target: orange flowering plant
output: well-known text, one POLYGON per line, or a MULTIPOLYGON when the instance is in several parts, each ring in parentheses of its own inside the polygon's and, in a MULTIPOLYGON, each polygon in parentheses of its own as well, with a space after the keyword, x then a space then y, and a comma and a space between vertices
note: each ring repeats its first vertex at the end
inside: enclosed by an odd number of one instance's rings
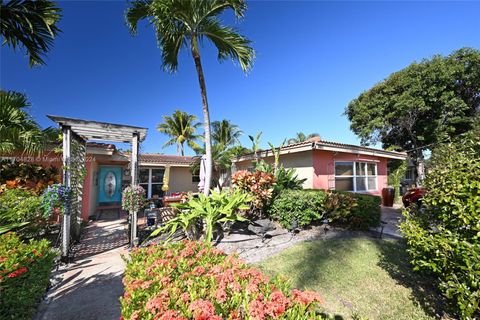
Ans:
POLYGON ((0 235, 0 319, 31 319, 35 313, 37 304, 48 286, 51 269, 53 265, 55 254, 50 248, 48 240, 43 240, 39 241, 31 240, 27 243, 20 240, 16 234, 12 232, 0 235))
POLYGON ((127 320, 151 319, 172 320, 190 319, 201 320, 243 319, 247 320, 278 319, 324 319, 319 312, 319 304, 322 300, 316 292, 291 290, 287 281, 278 277, 271 279, 256 269, 249 266, 235 256, 228 256, 218 249, 205 242, 184 240, 182 242, 151 246, 134 250, 129 257, 123 281, 126 290, 121 298, 122 319, 127 320))

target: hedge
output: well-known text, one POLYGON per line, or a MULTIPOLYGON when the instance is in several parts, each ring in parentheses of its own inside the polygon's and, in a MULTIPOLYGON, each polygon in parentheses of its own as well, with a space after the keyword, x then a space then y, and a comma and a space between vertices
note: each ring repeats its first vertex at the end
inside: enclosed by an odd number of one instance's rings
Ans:
POLYGON ((293 221, 297 221, 299 227, 307 226, 311 224, 315 221, 319 221, 324 215, 325 209, 324 211, 327 195, 325 192, 319 192, 316 190, 297 190, 285 189, 280 191, 278 195, 273 200, 267 210, 269 217, 279 222, 284 228, 291 229, 293 221))
POLYGON ((358 230, 367 230, 380 224, 381 212, 381 198, 377 196, 355 193, 336 191, 329 191, 313 189, 307 189, 303 190, 282 190, 272 201, 266 211, 271 218, 277 221, 285 228, 291 229, 293 220, 297 222, 299 226, 307 226, 322 219, 328 219, 330 223, 351 229, 358 230))
POLYGON ((280 278, 271 279, 256 269, 250 267, 234 256, 228 256, 208 243, 184 240, 180 242, 134 249, 127 260, 127 264, 123 282, 125 286, 125 292, 121 300, 122 319, 128 320, 169 319, 183 320, 190 319, 200 320, 243 319, 324 319, 318 309, 321 298, 317 293, 310 291, 291 290, 288 283, 280 278))
POLYGON ((53 264, 55 253, 50 249, 48 240, 36 241, 22 242, 15 233, 8 233, 0 236, 0 319, 31 319, 35 313, 37 306, 49 283, 49 278, 53 264))

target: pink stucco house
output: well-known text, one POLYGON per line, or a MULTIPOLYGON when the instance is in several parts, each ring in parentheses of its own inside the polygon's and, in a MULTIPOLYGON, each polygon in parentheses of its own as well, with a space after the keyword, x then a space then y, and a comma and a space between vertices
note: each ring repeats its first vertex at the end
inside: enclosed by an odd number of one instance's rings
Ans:
MULTIPOLYGON (((379 149, 319 140, 311 140, 289 145, 282 148, 279 162, 286 168, 294 168, 301 179, 306 179, 302 187, 312 189, 338 190, 372 194, 381 196, 382 189, 387 186, 387 162, 392 159, 406 159, 406 153, 388 151, 379 149)), ((253 169, 252 163, 255 154, 249 154, 233 159, 234 171, 253 169)), ((259 151, 258 156, 268 162, 273 163, 273 154, 271 150, 259 151)))

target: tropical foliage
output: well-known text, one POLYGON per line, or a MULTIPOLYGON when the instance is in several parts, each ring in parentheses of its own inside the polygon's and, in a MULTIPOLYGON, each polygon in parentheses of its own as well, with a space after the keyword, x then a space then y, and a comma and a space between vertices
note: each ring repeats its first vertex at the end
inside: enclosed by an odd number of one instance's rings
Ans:
POLYGON ((298 132, 295 137, 291 138, 287 140, 287 144, 293 144, 303 142, 313 138, 316 138, 321 139, 321 136, 317 133, 313 133, 306 135, 306 134, 302 132, 298 132))
POLYGON ((7 44, 15 50, 18 46, 23 46, 28 54, 30 66, 45 64, 43 57, 52 47, 53 41, 60 31, 57 26, 57 24, 61 17, 61 10, 54 1, 42 0, 33 1, 25 0, 12 0, 4 2, 3 0, 0 3, 0 32, 3 38, 3 44, 7 44))
POLYGON ((177 153, 182 156, 184 156, 184 143, 186 142, 191 149, 196 150, 200 147, 196 142, 201 137, 195 132, 201 125, 201 123, 197 122, 197 117, 180 110, 176 110, 172 116, 163 116, 164 122, 157 126, 158 131, 169 136, 171 138, 162 146, 165 147, 176 144, 177 146, 177 153))
POLYGON ((36 164, 16 162, 2 161, 0 164, 1 175, 0 176, 0 193, 7 189, 18 188, 31 191, 37 194, 41 194, 46 187, 54 183, 58 183, 60 180, 59 170, 55 167, 45 167, 36 164))
POLYGON ((39 125, 35 121, 29 114, 26 109, 31 105, 24 94, 12 91, 6 91, 0 90, 0 153, 4 154, 19 151, 29 154, 37 153, 45 149, 48 144, 55 141, 58 136, 58 131, 52 128, 41 130, 39 125))
POLYGON ((274 189, 275 182, 275 178, 273 174, 257 170, 254 172, 250 172, 245 170, 241 170, 236 172, 232 175, 232 183, 234 187, 253 196, 252 207, 252 213, 257 214, 261 214, 263 208, 268 202, 272 198, 274 189))
POLYGON ((213 144, 222 145, 226 147, 230 147, 236 145, 240 145, 239 137, 242 135, 242 131, 240 130, 238 126, 232 123, 228 120, 225 119, 221 121, 216 121, 212 122, 212 140, 213 144))
POLYGON ((55 254, 50 248, 47 240, 37 241, 23 242, 13 233, 8 233, 0 236, 0 319, 32 319, 35 314, 37 305, 48 286, 49 282, 49 278, 52 268, 55 254))
POLYGON ((174 205, 180 212, 176 217, 168 221, 164 227, 156 230, 151 236, 154 236, 161 232, 167 231, 172 236, 180 227, 190 239, 196 240, 202 237, 208 242, 212 241, 215 230, 222 232, 226 223, 238 221, 247 221, 244 217, 244 212, 250 208, 249 203, 254 199, 247 194, 236 190, 233 191, 213 192, 208 196, 201 194, 197 198, 191 197, 186 203, 174 205))
POLYGON ((23 236, 28 237, 36 236, 46 224, 48 216, 47 214, 46 217, 41 209, 41 198, 29 191, 20 189, 6 189, 0 196, 0 234, 5 233, 9 231, 14 230, 23 236))
POLYGON ((460 137, 456 141, 441 145, 434 149, 430 162, 430 167, 423 185, 428 191, 422 202, 422 209, 414 208, 404 211, 406 221, 401 225, 401 229, 407 241, 409 254, 415 269, 424 271, 434 274, 438 279, 440 289, 452 303, 458 316, 463 319, 480 319, 480 240, 480 127, 460 137))
MULTIPOLYGON (((214 121, 212 124, 212 135, 213 139, 212 152, 213 167, 212 178, 212 185, 221 189, 229 182, 230 174, 230 169, 232 165, 232 158, 248 153, 249 150, 241 146, 238 137, 242 134, 237 125, 232 124, 229 120, 223 120, 221 121, 214 121)), ((197 157, 196 160, 191 167, 192 172, 199 173, 200 167, 201 157, 197 157)), ((202 155, 206 152, 205 147, 196 149, 197 154, 202 155)))
POLYGON ((146 193, 144 187, 138 186, 128 186, 123 190, 122 195, 122 209, 129 212, 139 212, 145 206, 146 202, 146 193))
POLYGON ((478 112, 480 104, 480 50, 464 48, 454 52, 448 56, 435 56, 431 59, 413 63, 404 69, 394 73, 384 80, 349 103, 345 112, 351 122, 351 129, 360 137, 363 144, 382 142, 384 148, 393 147, 410 152, 409 154, 417 169, 418 184, 423 177, 423 169, 424 150, 450 137, 458 135, 471 129, 474 115, 478 112))
POLYGON ((123 281, 126 291, 120 300, 123 319, 175 319, 179 320, 196 319, 208 319, 212 320, 233 319, 292 319, 303 320, 324 319, 320 314, 319 305, 322 301, 321 297, 313 291, 292 290, 287 280, 277 277, 272 279, 233 256, 227 256, 221 251, 204 242, 183 241, 181 242, 138 249, 132 252, 129 257, 123 281))
POLYGON ((155 30, 158 44, 162 52, 162 67, 169 72, 175 72, 178 67, 178 57, 182 48, 189 50, 194 61, 198 77, 203 106, 206 164, 205 193, 208 194, 210 190, 212 177, 212 161, 210 117, 206 86, 200 52, 201 45, 208 39, 218 50, 217 58, 221 61, 227 59, 238 61, 242 69, 246 72, 252 67, 255 54, 249 40, 238 33, 231 27, 223 25, 219 17, 228 10, 233 10, 237 18, 243 18, 247 7, 244 0, 220 0, 210 1, 194 0, 190 1, 168 0, 138 0, 131 2, 126 14, 126 20, 131 32, 135 35, 139 20, 148 20, 155 30))

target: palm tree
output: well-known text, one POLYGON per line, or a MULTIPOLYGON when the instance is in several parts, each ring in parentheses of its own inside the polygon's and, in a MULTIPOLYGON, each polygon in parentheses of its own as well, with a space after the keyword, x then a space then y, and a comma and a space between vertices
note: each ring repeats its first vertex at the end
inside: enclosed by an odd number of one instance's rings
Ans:
POLYGON ((17 46, 22 45, 28 53, 30 66, 45 64, 42 58, 52 47, 54 39, 60 31, 56 25, 61 17, 61 10, 53 1, 41 0, 36 1, 20 0, 11 0, 4 4, 3 0, 0 0, 0 32, 3 38, 3 44, 7 44, 15 50, 17 46))
POLYGON ((232 28, 221 23, 219 16, 228 9, 232 9, 238 19, 243 17, 246 9, 246 4, 244 0, 191 0, 187 1, 179 0, 134 0, 126 11, 126 20, 131 32, 135 35, 139 20, 147 19, 155 29, 158 44, 162 52, 162 65, 165 70, 172 73, 177 70, 179 53, 181 48, 185 48, 190 51, 194 61, 198 77, 203 107, 206 160, 205 194, 208 195, 211 184, 212 174, 212 152, 209 108, 205 80, 201 61, 200 48, 203 41, 208 38, 218 50, 218 59, 223 60, 229 58, 238 62, 245 72, 251 68, 254 58, 254 51, 249 40, 239 34, 232 28))
POLYGON ((197 122, 197 117, 176 109, 172 116, 163 116, 164 123, 160 123, 157 127, 158 131, 172 137, 163 146, 164 148, 171 145, 177 144, 177 153, 182 156, 184 156, 184 143, 186 142, 193 150, 197 150, 200 147, 194 142, 200 138, 200 136, 196 134, 196 130, 201 126, 201 123, 197 122))
POLYGON ((0 153, 7 154, 14 151, 22 151, 28 154, 37 153, 45 149, 49 142, 52 142, 58 135, 55 129, 49 128, 42 131, 39 126, 26 110, 31 105, 24 94, 12 91, 6 91, 0 90, 0 153))
POLYGON ((224 147, 233 146, 238 143, 240 144, 239 138, 243 133, 238 126, 233 124, 228 120, 223 120, 221 121, 216 121, 212 122, 212 139, 214 144, 224 145, 224 147))
POLYGON ((308 135, 306 135, 302 132, 298 132, 294 138, 292 138, 288 139, 287 144, 291 144, 303 142, 313 138, 317 138, 321 139, 321 136, 317 133, 312 133, 308 135))

